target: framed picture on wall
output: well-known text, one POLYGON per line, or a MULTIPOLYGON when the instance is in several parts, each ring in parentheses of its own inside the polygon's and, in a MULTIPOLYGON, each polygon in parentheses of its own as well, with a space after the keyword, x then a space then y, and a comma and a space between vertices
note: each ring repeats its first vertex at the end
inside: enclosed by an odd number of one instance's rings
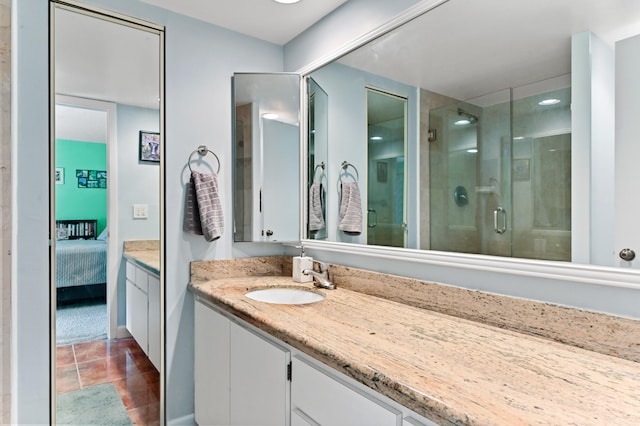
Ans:
POLYGON ((139 131, 139 161, 146 162, 159 163, 160 159, 160 132, 139 131))
POLYGON ((55 170, 55 183, 58 184, 64 184, 64 168, 56 167, 55 170))

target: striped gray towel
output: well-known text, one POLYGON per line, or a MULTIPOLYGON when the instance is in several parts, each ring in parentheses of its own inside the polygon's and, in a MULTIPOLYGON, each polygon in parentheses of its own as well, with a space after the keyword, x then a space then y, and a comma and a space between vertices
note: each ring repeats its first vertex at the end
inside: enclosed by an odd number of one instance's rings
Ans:
POLYGON ((347 234, 352 235, 360 235, 362 231, 362 212, 360 191, 357 182, 343 182, 341 185, 340 210, 339 216, 340 216, 339 224, 338 228, 347 234))
POLYGON ((209 174, 205 174, 193 171, 192 176, 194 182, 196 197, 202 230, 206 240, 210 242, 219 239, 224 230, 224 223, 223 212, 219 196, 217 176, 215 173, 209 174))
POLYGON ((311 233, 315 233, 325 228, 324 211, 324 197, 322 184, 318 183, 313 183, 310 188, 309 195, 309 230, 311 233))
POLYGON ((200 217, 196 195, 195 186, 193 177, 192 175, 186 187, 185 207, 184 214, 183 230, 186 232, 197 235, 203 235, 200 217))

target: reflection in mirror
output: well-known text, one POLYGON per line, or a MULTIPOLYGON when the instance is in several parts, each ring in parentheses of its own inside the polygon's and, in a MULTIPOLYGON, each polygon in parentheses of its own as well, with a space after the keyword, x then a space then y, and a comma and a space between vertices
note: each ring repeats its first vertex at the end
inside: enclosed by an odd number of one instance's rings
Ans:
POLYGON ((309 158, 308 165, 309 176, 307 178, 309 183, 308 194, 309 203, 308 208, 308 239, 327 239, 326 220, 326 193, 328 185, 327 176, 328 152, 328 94, 311 78, 307 79, 308 89, 308 154, 309 158))
POLYGON ((53 220, 56 238, 54 242, 55 278, 52 284, 52 315, 55 319, 54 365, 56 374, 52 391, 53 413, 58 423, 74 424, 99 422, 104 424, 157 423, 161 418, 160 388, 161 378, 161 337, 162 333, 160 295, 163 290, 160 279, 161 169, 158 162, 140 162, 140 131, 159 133, 161 127, 161 60, 162 42, 160 30, 56 3, 51 23, 55 43, 52 53, 53 90, 56 95, 53 152, 55 171, 53 220), (126 248, 135 246, 138 253, 144 253, 145 266, 130 262, 126 248), (131 217, 134 203, 144 206, 143 218, 131 217))
MULTIPOLYGON (((640 34, 640 18, 616 11, 638 8, 627 0, 618 0, 605 11, 596 6, 597 1, 529 2, 514 14, 509 0, 493 0, 476 5, 459 0, 450 0, 309 74, 329 94, 330 158, 345 158, 365 170, 369 190, 362 207, 370 229, 380 227, 382 219, 371 188, 385 176, 401 175, 399 165, 372 163, 368 157, 372 144, 363 118, 368 111, 365 92, 371 87, 406 98, 406 219, 396 214, 395 223, 406 229, 406 241, 377 239, 369 234, 366 239, 348 239, 336 231, 338 197, 334 190, 327 193, 327 234, 330 241, 363 243, 421 249, 615 266, 613 239, 613 142, 615 135, 613 119, 615 44, 640 34), (528 18, 553 9, 565 18, 554 23, 553 31, 540 32, 539 22, 528 18)), ((398 205, 401 188, 388 185, 388 205, 398 205)))
POLYGON ((300 98, 300 76, 296 74, 271 74, 235 73, 233 77, 234 119, 234 241, 299 241, 299 187, 300 141, 299 120, 300 98))
POLYGON ((406 234, 407 230, 405 213, 406 209, 406 175, 405 160, 406 152, 407 98, 366 87, 367 105, 367 163, 368 169, 367 182, 367 244, 400 247, 406 247, 406 234))

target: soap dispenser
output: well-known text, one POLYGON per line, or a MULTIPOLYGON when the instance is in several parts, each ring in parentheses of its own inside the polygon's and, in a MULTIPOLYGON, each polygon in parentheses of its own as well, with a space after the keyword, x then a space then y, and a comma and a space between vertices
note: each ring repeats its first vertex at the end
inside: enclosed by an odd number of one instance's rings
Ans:
POLYGON ((301 283, 310 282, 314 279, 311 275, 302 274, 305 269, 313 269, 313 258, 305 256, 304 247, 302 246, 296 246, 296 248, 300 248, 301 250, 300 256, 293 257, 293 281, 301 283))

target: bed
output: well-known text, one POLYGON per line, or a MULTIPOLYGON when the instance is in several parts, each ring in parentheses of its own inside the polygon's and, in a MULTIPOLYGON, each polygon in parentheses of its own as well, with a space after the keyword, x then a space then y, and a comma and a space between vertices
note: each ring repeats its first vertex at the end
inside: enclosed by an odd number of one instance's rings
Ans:
POLYGON ((96 236, 97 228, 95 220, 77 220, 75 221, 56 221, 56 228, 57 239, 56 244, 56 287, 59 288, 96 285, 106 283, 107 258, 107 247, 106 240, 96 236))

